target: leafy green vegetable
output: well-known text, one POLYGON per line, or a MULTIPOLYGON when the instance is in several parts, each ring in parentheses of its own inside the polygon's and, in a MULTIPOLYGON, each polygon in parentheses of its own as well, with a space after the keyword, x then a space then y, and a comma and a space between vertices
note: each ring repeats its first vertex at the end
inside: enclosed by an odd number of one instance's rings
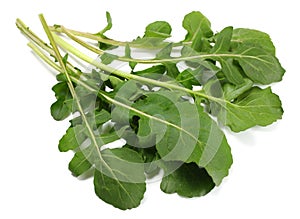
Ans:
POLYGON ((262 89, 257 87, 253 87, 253 88, 237 97, 234 101, 230 102, 225 102, 220 111, 218 115, 218 119, 224 124, 230 127, 233 131, 237 132, 245 130, 256 125, 265 126, 269 125, 274 122, 281 118, 283 111, 281 107, 281 102, 278 96, 273 93, 270 88, 262 89))
POLYGON ((107 170, 105 166, 100 169, 95 171, 94 181, 96 194, 103 200, 108 203, 114 206, 123 210, 133 208, 138 206, 143 198, 146 187, 145 180, 144 169, 142 165, 128 165, 128 162, 133 162, 138 164, 142 162, 142 160, 138 153, 130 149, 126 148, 121 148, 117 149, 107 149, 101 152, 105 161, 111 170, 107 170), (107 175, 106 171, 111 171, 111 173, 107 175))
POLYGON ((249 29, 243 28, 238 28, 233 30, 232 41, 232 45, 230 46, 234 49, 241 45, 254 46, 252 47, 260 48, 269 53, 273 55, 275 55, 275 48, 271 40, 269 35, 263 32, 256 30, 249 29))
POLYGON ((162 181, 160 186, 163 191, 167 193, 177 193, 182 196, 189 197, 194 197, 201 196, 205 195, 211 191, 215 186, 211 178, 205 170, 206 169, 198 167, 195 163, 174 164, 173 162, 168 163, 164 163, 163 168, 167 173, 168 170, 178 166, 179 165, 180 167, 170 174, 165 176, 162 181))
POLYGON ((172 29, 169 23, 168 23, 164 21, 157 21, 150 24, 146 27, 146 29, 144 37, 151 37, 162 38, 164 39, 169 38, 171 33, 172 29))
POLYGON ((93 34, 67 29, 62 25, 48 26, 44 18, 40 15, 41 22, 50 42, 48 45, 28 28, 21 20, 17 19, 17 26, 30 40, 29 45, 38 56, 57 71, 57 84, 52 87, 56 100, 51 106, 51 114, 55 120, 64 120, 72 114, 70 126, 60 140, 58 147, 61 152, 74 151, 74 155, 69 164, 69 170, 76 177, 93 173, 95 193, 100 199, 122 210, 134 208, 140 204, 146 189, 146 179, 156 176, 163 171, 161 190, 166 193, 175 193, 185 197, 196 197, 206 195, 227 176, 233 161, 230 147, 219 123, 228 127, 234 132, 240 132, 255 126, 266 126, 282 118, 283 111, 279 97, 271 91, 270 84, 281 81, 285 72, 275 54, 275 48, 268 34, 256 30, 228 27, 216 33, 212 31, 210 22, 202 13, 194 11, 184 17, 182 26, 188 32, 181 42, 169 42, 172 29, 167 21, 154 21, 145 28, 144 36, 129 42, 116 41, 105 36, 106 32, 112 28, 112 17, 106 12, 107 25, 100 32, 93 34), (94 60, 64 40, 57 33, 61 33, 100 56, 100 59, 94 60), (68 61, 68 53, 96 67, 90 72, 83 72, 68 61), (137 58, 137 54, 135 48, 143 49, 152 54, 154 58, 145 59, 137 58), (130 66, 131 71, 127 72, 114 68, 114 61, 123 62, 130 66), (109 51, 117 47, 124 50, 123 56, 109 51), (98 49, 90 43, 91 39, 100 45, 98 49), (59 47, 67 53, 61 57, 59 47))

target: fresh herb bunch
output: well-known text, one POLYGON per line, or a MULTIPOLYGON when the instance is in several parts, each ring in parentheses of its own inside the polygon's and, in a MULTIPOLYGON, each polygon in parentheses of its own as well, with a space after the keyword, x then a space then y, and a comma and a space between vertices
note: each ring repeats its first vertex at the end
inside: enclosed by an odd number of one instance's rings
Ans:
POLYGON ((57 101, 51 105, 51 114, 55 120, 63 120, 73 115, 68 129, 59 142, 59 151, 64 152, 72 150, 76 153, 69 164, 69 169, 76 177, 93 171, 95 193, 104 201, 120 209, 130 209, 138 206, 143 198, 146 187, 146 178, 151 178, 162 172, 161 190, 166 193, 175 193, 187 197, 203 196, 220 184, 232 165, 231 151, 225 136, 218 125, 227 126, 234 132, 240 132, 255 126, 267 126, 281 118, 283 113, 280 99, 267 85, 281 81, 285 71, 281 66, 275 55, 275 48, 269 36, 265 33, 250 29, 227 27, 217 33, 212 32, 209 20, 199 12, 191 12, 185 16, 182 24, 187 32, 185 39, 179 42, 166 41, 171 35, 171 27, 166 21, 157 21, 147 26, 143 37, 139 37, 130 42, 121 42, 109 38, 104 34, 113 27, 110 13, 106 14, 108 24, 103 30, 95 34, 71 30, 60 25, 48 26, 43 16, 39 17, 51 44, 45 43, 18 18, 16 23, 21 32, 29 38, 29 45, 38 56, 58 72, 57 83, 53 88, 57 101), (95 67, 91 72, 85 72, 74 66, 68 57, 69 53, 95 67), (64 40, 62 34, 98 55, 99 59, 91 58, 64 40), (130 65, 131 72, 126 72, 112 67, 116 61, 130 65), (154 58, 134 58, 140 49, 155 54, 154 58), (110 148, 109 144, 121 139, 124 144, 110 148), (125 53, 119 56, 113 51, 117 48, 122 49, 125 53), (62 56, 58 47, 67 52, 62 56), (152 65, 139 71, 144 64, 152 65))

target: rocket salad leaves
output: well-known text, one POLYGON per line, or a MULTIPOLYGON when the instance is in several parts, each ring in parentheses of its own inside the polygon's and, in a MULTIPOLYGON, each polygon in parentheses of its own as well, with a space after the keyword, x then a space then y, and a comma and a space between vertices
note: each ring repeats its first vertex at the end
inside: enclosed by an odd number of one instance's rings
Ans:
POLYGON ((39 17, 51 44, 46 43, 28 28, 19 18, 16 22, 17 26, 30 41, 29 45, 38 56, 57 71, 57 84, 52 87, 57 100, 51 105, 51 114, 55 120, 63 120, 73 115, 68 129, 59 142, 60 152, 74 151, 74 156, 68 166, 73 175, 77 177, 89 171, 93 171, 95 193, 102 200, 120 209, 129 209, 137 207, 143 198, 146 187, 146 179, 156 176, 162 171, 161 190, 166 193, 177 193, 182 196, 189 197, 203 196, 219 185, 227 175, 232 164, 231 150, 226 138, 218 124, 227 126, 234 132, 240 132, 255 126, 267 126, 280 119, 283 113, 279 97, 271 91, 270 84, 281 81, 285 72, 275 55, 275 48, 268 34, 256 30, 228 27, 216 33, 212 32, 210 22, 201 12, 191 12, 185 16, 182 24, 187 33, 181 42, 169 42, 172 30, 170 24, 165 21, 156 21, 146 27, 144 35, 129 42, 116 41, 105 36, 112 27, 112 18, 107 11, 107 26, 95 34, 68 29, 61 25, 48 26, 43 16, 39 17), (95 59, 86 55, 63 39, 60 34, 64 34, 67 38, 94 52, 99 58, 95 59), (71 54, 77 59, 82 60, 95 67, 92 71, 88 72, 73 65, 67 54, 71 54), (147 59, 134 55, 137 49, 149 50, 155 57, 147 59), (130 66, 131 72, 125 72, 113 66, 116 61, 126 63, 130 66), (115 48, 123 49, 123 54, 113 52, 115 48), (62 55, 59 48, 67 52, 62 55), (145 69, 144 64, 153 65, 145 69))

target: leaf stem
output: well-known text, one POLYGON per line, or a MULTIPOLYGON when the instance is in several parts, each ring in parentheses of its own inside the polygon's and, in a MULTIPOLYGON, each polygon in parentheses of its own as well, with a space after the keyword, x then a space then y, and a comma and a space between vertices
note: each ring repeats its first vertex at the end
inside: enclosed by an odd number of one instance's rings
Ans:
MULTIPOLYGON (((213 59, 213 60, 224 57, 225 58, 241 58, 241 57, 245 58, 260 59, 256 57, 239 54, 227 53, 219 54, 221 53, 213 53, 211 54, 201 54, 189 56, 177 57, 173 57, 165 59, 139 59, 124 57, 117 57, 117 60, 125 62, 134 62, 142 64, 157 64, 170 62, 175 63, 186 61, 190 61, 194 60, 199 61, 204 61, 208 59, 213 59)), ((77 37, 69 30, 62 26, 60 27, 61 33, 62 33, 66 34, 69 38, 73 40, 82 46, 95 53, 98 55, 102 55, 107 52, 105 52, 85 42, 77 37)))
POLYGON ((30 41, 27 45, 32 49, 34 53, 35 53, 45 62, 50 66, 56 70, 56 71, 60 72, 62 71, 61 67, 54 62, 50 59, 36 46, 31 42, 30 41))
POLYGON ((109 72, 114 75, 128 79, 132 79, 141 82, 167 88, 168 89, 175 90, 179 90, 187 93, 205 98, 216 102, 220 102, 222 100, 221 99, 210 96, 203 93, 202 93, 188 89, 177 85, 159 81, 143 77, 125 72, 121 71, 122 70, 115 69, 102 63, 97 60, 93 59, 80 51, 68 43, 58 36, 54 34, 53 35, 53 36, 57 44, 61 47, 67 51, 71 53, 80 59, 104 71, 109 72))
MULTIPOLYGON (((70 29, 64 27, 64 31, 61 25, 56 25, 58 26, 49 26, 49 29, 54 32, 60 33, 64 33, 66 30, 76 36, 83 37, 88 39, 95 40, 95 41, 107 44, 114 46, 124 46, 128 45, 133 48, 150 49, 157 49, 162 48, 168 44, 168 42, 165 42, 157 46, 146 46, 142 44, 133 42, 125 41, 119 41, 111 39, 101 37, 100 35, 84 32, 79 31, 70 29)), ((178 42, 173 44, 175 48, 176 47, 185 45, 189 45, 193 42, 178 42)))
MULTIPOLYGON (((100 148, 97 141, 93 131, 89 124, 89 123, 86 117, 83 109, 78 98, 74 87, 66 66, 63 61, 59 51, 52 34, 48 27, 47 23, 42 14, 40 14, 39 17, 43 27, 46 33, 55 53, 57 59, 60 64, 60 66, 67 79, 68 86, 73 98, 75 101, 78 108, 80 114, 84 123, 85 124, 94 146, 101 161, 109 170, 111 170, 104 160, 100 151, 100 148)), ((112 170, 111 173, 113 174, 112 170)))
MULTIPOLYGON (((160 87, 164 87, 170 89, 179 90, 190 94, 195 96, 199 96, 218 103, 224 102, 224 100, 210 96, 198 91, 194 91, 177 85, 159 81, 139 76, 135 75, 115 69, 100 62, 86 55, 71 45, 55 34, 53 32, 52 36, 56 43, 64 49, 79 58, 88 63, 93 65, 98 68, 104 71, 109 72, 114 75, 122 77, 128 79, 133 79, 142 82, 155 85, 160 87)), ((56 57, 55 53, 52 48, 31 31, 29 29, 20 19, 17 19, 16 24, 23 34, 36 44, 47 52, 52 56, 56 57)), ((67 63, 67 67, 71 68, 72 71, 79 74, 78 70, 73 67, 70 63, 67 63)), ((37 53, 40 57, 48 63, 50 59, 43 59, 47 56, 41 53, 37 53)), ((33 44, 30 44, 30 47, 33 48, 33 44)), ((33 50, 36 51, 36 48, 33 50)))

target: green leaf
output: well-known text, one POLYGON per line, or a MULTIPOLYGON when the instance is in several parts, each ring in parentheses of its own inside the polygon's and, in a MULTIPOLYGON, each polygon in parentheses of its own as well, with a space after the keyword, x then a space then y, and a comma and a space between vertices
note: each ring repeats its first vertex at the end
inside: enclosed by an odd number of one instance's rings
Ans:
POLYGON ((138 75, 145 75, 149 73, 152 74, 164 74, 166 71, 166 67, 163 65, 156 65, 154 66, 153 66, 149 68, 139 71, 132 72, 135 74, 138 75))
MULTIPOLYGON (((170 62, 163 62, 162 64, 166 67, 166 71, 168 76, 175 79, 178 75, 180 73, 176 65, 176 63, 170 62)), ((173 45, 174 44, 170 43, 158 52, 156 56, 156 59, 166 59, 171 58, 171 53, 172 51, 173 45)))
POLYGON ((160 38, 165 39, 171 37, 171 33, 172 29, 169 23, 164 21, 157 21, 148 25, 146 28, 144 37, 149 37, 160 38))
MULTIPOLYGON (((104 29, 94 35, 97 35, 103 38, 104 39, 110 39, 104 35, 106 32, 112 28, 112 20, 111 16, 109 12, 106 12, 106 16, 107 24, 104 29)), ((100 42, 98 42, 98 45, 99 49, 104 50, 111 50, 117 48, 118 46, 111 45, 106 43, 100 42)))
POLYGON ((104 53, 100 58, 101 58, 102 63, 108 65, 106 64, 111 64, 113 61, 118 59, 119 57, 116 55, 108 53, 104 53))
POLYGON ((171 27, 167 22, 163 21, 157 21, 147 25, 144 36, 142 37, 138 37, 130 43, 132 46, 144 48, 150 48, 152 49, 163 46, 169 44, 163 41, 170 36, 172 30, 171 27))
POLYGON ((237 61, 246 76, 254 82, 265 85, 275 82, 281 81, 285 71, 280 64, 277 58, 269 53, 259 48, 243 46, 239 46, 237 49, 232 52, 222 52, 215 54, 209 55, 209 58, 218 61, 223 65, 226 74, 229 79, 234 83, 234 78, 235 76, 239 77, 238 82, 237 80, 235 84, 242 83, 242 78, 238 75, 237 66, 233 68, 234 65, 232 60, 237 61))
POLYGON ((234 53, 235 58, 239 63, 247 76, 253 81, 257 83, 264 84, 269 84, 275 82, 281 81, 285 70, 281 66, 277 58, 269 53, 268 53, 261 49, 253 47, 240 46, 234 53))
POLYGON ((210 21, 201 13, 197 11, 195 11, 190 13, 185 16, 182 24, 183 26, 188 32, 186 36, 184 41, 192 41, 197 37, 197 33, 199 32, 203 35, 201 36, 208 38, 212 36, 213 34, 211 27, 210 21))
POLYGON ((52 104, 50 108, 52 117, 56 120, 59 121, 63 120, 69 116, 72 113, 73 109, 73 104, 72 97, 67 84, 66 82, 60 82, 53 86, 52 89, 55 93, 55 94, 57 101, 52 104))
POLYGON ((242 84, 238 85, 234 85, 227 83, 223 85, 223 90, 225 99, 231 101, 232 101, 242 94, 251 89, 253 85, 253 83, 252 81, 248 79, 244 79, 244 82, 242 84))
MULTIPOLYGON (((65 152, 70 150, 74 150, 78 148, 87 138, 86 129, 84 125, 82 123, 82 119, 80 115, 79 117, 75 118, 70 121, 72 125, 72 126, 68 128, 65 135, 60 139, 59 144, 59 149, 61 152, 65 152)), ((94 129, 96 129, 101 125, 105 123, 111 119, 110 115, 107 111, 103 110, 99 111, 96 111, 92 114, 87 114, 86 116, 90 123, 95 125, 94 129)), ((108 142, 109 144, 109 140, 104 140, 104 142, 108 142)), ((102 136, 103 139, 106 136, 102 136)))
MULTIPOLYGON (((126 43, 125 50, 125 57, 128 58, 132 58, 131 55, 131 50, 129 45, 127 44, 126 43)), ((132 72, 137 64, 136 62, 129 62, 129 63, 130 68, 131 66, 132 72)))
POLYGON ((269 35, 263 32, 257 30, 242 28, 238 28, 233 30, 233 32, 231 46, 233 50, 237 49, 239 46, 244 45, 250 47, 254 47, 263 49, 266 52, 272 54, 270 55, 275 55, 275 48, 271 39, 269 35))
POLYGON ((200 70, 204 70, 204 68, 199 68, 195 70, 189 69, 187 69, 182 72, 176 77, 176 81, 181 84, 185 87, 191 89, 193 88, 193 85, 195 85, 199 86, 203 76, 203 72, 200 70))
POLYGON ((50 108, 51 114, 54 119, 58 121, 64 120, 66 118, 71 114, 72 110, 72 103, 71 99, 67 101, 65 100, 60 99, 53 103, 50 108))
MULTIPOLYGON (((219 61, 222 67, 222 71, 228 81, 234 84, 240 84, 244 82, 243 77, 241 71, 240 73, 240 68, 235 64, 233 59, 231 58, 221 58, 215 60, 219 61)), ((214 46, 211 50, 211 53, 217 54, 219 53, 228 52, 230 48, 233 29, 232 27, 225 27, 221 32, 216 35, 216 41, 214 46)))
MULTIPOLYGON (((112 50, 118 48, 118 46, 112 45, 105 43, 99 41, 98 44, 99 49, 102 50, 112 50)), ((102 36, 103 39, 111 39, 105 36, 102 36)))
POLYGON ((262 126, 266 126, 271 124, 282 117, 283 111, 279 97, 276 94, 272 93, 271 88, 262 89, 257 87, 253 87, 252 89, 241 95, 236 99, 232 102, 227 101, 221 104, 222 108, 218 115, 218 119, 224 124, 230 127, 232 131, 237 132, 243 131, 247 129, 257 125, 262 126))
POLYGON ((85 130, 83 126, 81 125, 76 125, 78 126, 68 128, 65 135, 60 139, 59 144, 59 149, 61 152, 65 152, 70 150, 74 150, 80 146, 86 138, 86 136, 84 132, 85 130))
POLYGON ((133 40, 130 44, 135 47, 140 48, 146 48, 151 49, 160 48, 168 44, 167 42, 164 42, 164 38, 154 37, 137 37, 137 38, 133 40))
POLYGON ((224 177, 228 175, 231 166, 233 161, 232 159, 231 150, 226 138, 223 132, 221 131, 216 122, 210 118, 206 112, 205 114, 203 107, 200 107, 200 103, 196 102, 196 104, 198 107, 198 114, 200 119, 199 140, 203 145, 204 150, 201 150, 201 147, 196 147, 187 162, 195 162, 200 167, 204 167, 213 180, 216 185, 219 185, 224 177))
POLYGON ((133 85, 131 81, 119 91, 120 95, 114 98, 131 107, 126 110, 122 107, 116 106, 112 112, 113 122, 126 124, 134 117, 138 117, 138 130, 136 136, 123 136, 126 140, 128 144, 135 144, 137 137, 138 139, 137 147, 144 148, 155 145, 158 152, 161 158, 167 161, 172 161, 176 160, 186 162, 194 162, 203 167, 208 169, 208 173, 211 174, 216 185, 220 184, 221 180, 227 175, 232 162, 232 160, 229 146, 224 135, 217 125, 203 110, 200 104, 195 105, 183 99, 184 93, 173 91, 168 91, 162 90, 155 92, 144 93, 143 98, 136 100, 128 101, 129 97, 128 93, 137 93, 132 91, 133 85), (218 156, 222 152, 223 157, 217 160, 213 160, 214 156, 218 156), (211 166, 217 167, 218 173, 212 168, 208 168, 211 166))
POLYGON ((156 55, 156 59, 160 59, 171 58, 171 54, 173 46, 172 42, 171 44, 170 42, 169 44, 159 51, 156 55))
POLYGON ((177 162, 168 162, 163 165, 163 169, 167 172, 169 172, 168 169, 175 165, 176 166, 180 165, 180 167, 171 173, 163 177, 162 181, 160 185, 161 190, 169 194, 173 193, 177 193, 182 196, 187 197, 197 197, 205 195, 213 189, 215 185, 212 179, 208 174, 204 168, 199 167, 194 163, 188 163, 190 164, 185 163, 181 164, 177 162))
POLYGON ((95 191, 98 197, 104 201, 122 210, 134 208, 138 206, 143 198, 146 188, 143 161, 138 153, 128 148, 121 148, 117 149, 107 149, 102 152, 103 158, 106 164, 110 167, 109 170, 104 165, 99 169, 95 171, 94 180, 95 191))
POLYGON ((105 28, 96 34, 97 35, 103 36, 103 34, 112 28, 112 19, 110 14, 107 10, 106 14, 107 26, 106 24, 105 28))
POLYGON ((77 177, 81 175, 87 171, 92 167, 92 165, 88 160, 84 154, 85 153, 79 152, 77 152, 72 159, 69 164, 69 169, 73 174, 73 175, 77 177))
POLYGON ((225 27, 221 32, 217 34, 215 38, 216 41, 214 46, 211 51, 211 53, 216 53, 216 54, 222 51, 227 51, 231 48, 230 47, 233 31, 233 27, 225 27))

